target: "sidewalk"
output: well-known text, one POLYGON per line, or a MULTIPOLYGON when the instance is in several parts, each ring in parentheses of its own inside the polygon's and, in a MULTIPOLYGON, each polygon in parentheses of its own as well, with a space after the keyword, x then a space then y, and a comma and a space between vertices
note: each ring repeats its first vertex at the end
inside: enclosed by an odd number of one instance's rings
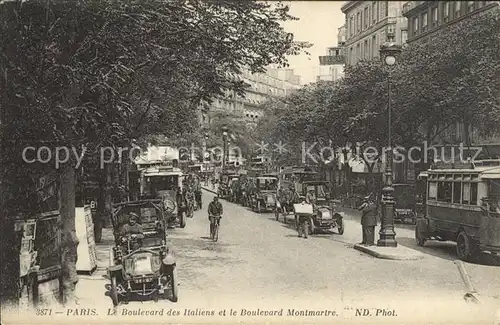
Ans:
POLYGON ((79 280, 76 286, 75 293, 79 304, 83 306, 98 305, 97 301, 102 301, 104 306, 108 306, 111 301, 109 297, 105 296, 106 288, 104 287, 108 284, 107 273, 107 268, 109 265, 109 253, 111 248, 114 244, 114 239, 112 229, 108 228, 104 228, 102 231, 102 235, 101 242, 96 244, 97 269, 90 275, 86 274, 79 274, 78 276, 79 280))
MULTIPOLYGON (((413 249, 400 245, 396 247, 390 247, 368 246, 358 244, 361 240, 361 226, 359 221, 361 213, 355 209, 339 207, 339 211, 345 212, 345 217, 344 221, 346 229, 342 238, 347 239, 345 243, 359 251, 381 259, 398 260, 418 260, 423 258, 423 254, 413 249)), ((202 189, 212 193, 217 194, 218 184, 214 188, 207 186, 202 186, 202 189)), ((375 228, 376 238, 380 228, 379 226, 375 228)))

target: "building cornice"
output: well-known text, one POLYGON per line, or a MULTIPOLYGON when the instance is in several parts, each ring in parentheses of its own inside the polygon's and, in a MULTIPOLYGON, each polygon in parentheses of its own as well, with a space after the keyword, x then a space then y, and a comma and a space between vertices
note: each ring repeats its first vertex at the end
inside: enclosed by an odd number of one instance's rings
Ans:
POLYGON ((362 1, 347 1, 341 8, 341 10, 344 14, 349 10, 353 8, 362 1))
POLYGON ((415 11, 419 11, 423 6, 428 7, 429 3, 432 2, 436 2, 434 1, 409 1, 403 5, 402 15, 407 18, 409 14, 410 15, 415 11))

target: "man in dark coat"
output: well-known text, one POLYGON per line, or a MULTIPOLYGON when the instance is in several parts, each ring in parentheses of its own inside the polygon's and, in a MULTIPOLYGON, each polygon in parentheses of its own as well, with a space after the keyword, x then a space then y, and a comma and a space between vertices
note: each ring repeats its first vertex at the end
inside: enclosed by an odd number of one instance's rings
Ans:
POLYGON ((375 227, 377 224, 378 207, 377 206, 371 197, 365 197, 363 204, 359 208, 362 212, 362 216, 361 221, 363 238, 360 244, 370 246, 374 245, 375 233, 375 227))

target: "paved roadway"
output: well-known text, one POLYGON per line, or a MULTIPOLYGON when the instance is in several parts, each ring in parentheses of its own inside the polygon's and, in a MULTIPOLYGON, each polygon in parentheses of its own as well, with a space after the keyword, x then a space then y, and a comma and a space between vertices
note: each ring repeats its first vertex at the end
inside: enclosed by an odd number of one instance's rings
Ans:
MULTIPOLYGON (((178 260, 180 284, 180 300, 175 304, 169 301, 151 302, 133 302, 119 307, 117 311, 144 309, 157 310, 163 308, 166 313, 170 308, 184 312, 184 308, 206 310, 237 309, 240 316, 241 309, 284 309, 285 316, 275 318, 269 317, 252 318, 247 316, 216 318, 190 317, 188 322, 229 323, 239 322, 322 323, 402 323, 409 318, 414 323, 442 322, 457 324, 474 323, 491 324, 493 308, 500 307, 500 267, 492 265, 494 261, 484 261, 480 264, 466 264, 473 282, 487 303, 486 307, 472 307, 463 303, 464 286, 454 263, 454 248, 451 244, 436 243, 420 249, 425 255, 424 259, 415 261, 393 261, 377 259, 352 249, 353 244, 360 241, 360 226, 355 216, 347 217, 345 234, 341 236, 335 233, 316 235, 308 239, 298 238, 291 221, 288 225, 276 221, 273 214, 256 214, 246 208, 222 200, 225 211, 221 224, 219 243, 214 243, 208 237, 209 226, 206 211, 206 205, 214 195, 204 191, 204 210, 196 212, 193 219, 189 219, 185 229, 174 229, 169 232, 170 241, 178 260), (334 309, 339 316, 312 317, 285 317, 290 308, 301 309, 334 309), (373 317, 355 316, 355 311, 349 308, 361 308, 395 309, 398 317, 385 316, 373 317)), ((105 294, 104 286, 107 282, 104 277, 110 241, 108 230, 104 235, 105 242, 98 247, 99 269, 91 276, 81 276, 76 290, 82 307, 96 306, 102 316, 111 305, 111 301, 105 294)), ((414 248, 412 227, 397 228, 397 239, 400 244, 414 248)), ((188 321, 188 319, 164 316, 163 320, 150 317, 152 322, 188 321)), ((105 319, 108 323, 119 319, 111 316, 105 319)), ((143 322, 147 319, 137 318, 143 322)))

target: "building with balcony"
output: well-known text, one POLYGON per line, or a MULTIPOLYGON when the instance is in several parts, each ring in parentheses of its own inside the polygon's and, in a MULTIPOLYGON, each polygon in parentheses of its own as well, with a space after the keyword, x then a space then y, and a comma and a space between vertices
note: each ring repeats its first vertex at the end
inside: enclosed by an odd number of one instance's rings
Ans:
POLYGON ((407 19, 402 15, 403 7, 406 1, 347 1, 341 8, 346 18, 346 39, 344 44, 346 56, 346 64, 352 65, 357 63, 361 59, 369 60, 378 59, 380 46, 387 41, 391 41, 400 44, 404 44, 407 39, 407 19))
POLYGON ((343 77, 344 73, 345 57, 344 49, 346 30, 344 25, 338 29, 338 35, 337 37, 338 43, 337 47, 331 47, 327 49, 327 55, 319 57, 320 64, 317 79, 317 81, 336 81, 343 77))
POLYGON ((269 68, 266 73, 254 74, 246 70, 239 76, 248 86, 246 90, 246 95, 243 97, 237 95, 233 92, 227 92, 224 96, 220 96, 214 99, 212 104, 208 107, 202 107, 201 112, 201 123, 203 127, 210 123, 211 112, 223 110, 233 113, 242 117, 249 124, 255 124, 263 115, 260 105, 267 100, 271 98, 285 96, 292 91, 300 88, 300 76, 296 75, 293 69, 281 69, 269 68))

